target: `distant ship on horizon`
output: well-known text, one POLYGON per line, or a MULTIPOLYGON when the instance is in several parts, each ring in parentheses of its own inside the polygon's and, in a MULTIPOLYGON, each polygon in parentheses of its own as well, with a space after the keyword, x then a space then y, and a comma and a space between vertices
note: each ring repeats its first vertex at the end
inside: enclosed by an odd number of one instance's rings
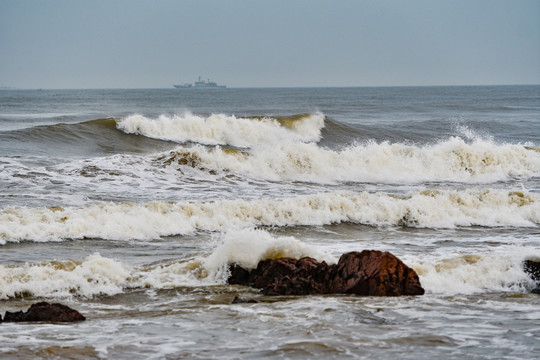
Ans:
POLYGON ((200 76, 199 75, 198 79, 199 80, 192 84, 191 83, 187 83, 180 85, 172 85, 176 88, 182 89, 191 88, 195 88, 199 89, 200 88, 209 89, 226 88, 226 86, 224 85, 219 85, 215 82, 212 81, 211 82, 209 78, 207 81, 202 80, 200 76))

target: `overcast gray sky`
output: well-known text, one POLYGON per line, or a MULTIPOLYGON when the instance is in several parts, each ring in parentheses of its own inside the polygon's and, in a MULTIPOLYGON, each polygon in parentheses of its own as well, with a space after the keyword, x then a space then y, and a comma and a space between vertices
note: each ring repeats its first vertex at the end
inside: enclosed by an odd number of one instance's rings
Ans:
POLYGON ((540 0, 493 0, 321 1, 195 0, 191 1, 139 0, 122 1, 108 0, 0 0, 0 85, 25 88, 167 88, 174 83, 193 82, 199 75, 233 87, 362 86, 505 84, 540 84, 540 0))

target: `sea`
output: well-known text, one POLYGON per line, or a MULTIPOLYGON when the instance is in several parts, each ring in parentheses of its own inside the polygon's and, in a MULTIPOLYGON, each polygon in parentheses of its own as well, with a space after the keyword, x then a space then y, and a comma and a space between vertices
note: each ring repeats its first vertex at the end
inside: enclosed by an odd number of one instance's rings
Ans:
POLYGON ((521 86, 307 88, 39 90, 0 90, 0 312, 24 310, 38 301, 63 303, 81 312, 88 320, 76 323, 0 323, 0 359, 8 359, 412 359, 536 359, 540 357, 540 296, 530 292, 537 286, 523 269, 524 260, 540 260, 540 85, 521 86), (423 296, 377 297, 346 295, 302 296, 264 296, 256 289, 225 283, 232 263, 253 269, 261 259, 310 256, 334 264, 342 253, 366 249, 391 252, 416 271, 426 292, 423 296), (236 296, 258 303, 231 304, 236 296))

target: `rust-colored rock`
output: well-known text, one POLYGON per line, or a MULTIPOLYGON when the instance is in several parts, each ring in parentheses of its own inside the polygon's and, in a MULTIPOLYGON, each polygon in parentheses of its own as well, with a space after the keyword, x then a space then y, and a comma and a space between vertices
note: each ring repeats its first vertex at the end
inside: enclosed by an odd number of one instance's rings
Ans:
POLYGON ((331 293, 345 293, 361 295, 388 296, 413 295, 420 295, 424 294, 424 290, 421 286, 418 276, 414 270, 406 265, 394 255, 388 252, 375 251, 371 250, 365 250, 361 252, 352 252, 342 255, 338 263, 333 269, 329 286, 331 293))
POLYGON ((85 320, 85 317, 77 311, 59 303, 52 304, 45 302, 34 303, 26 312, 21 311, 13 312, 6 311, 4 318, 4 322, 25 322, 40 321, 63 322, 72 322, 85 320))
POLYGON ((284 258, 260 261, 256 269, 251 272, 236 265, 231 266, 231 276, 228 280, 229 284, 247 285, 261 289, 265 295, 301 295, 339 293, 363 295, 388 296, 413 295, 421 295, 425 292, 421 286, 416 272, 390 253, 370 250, 360 252, 353 252, 342 255, 338 263, 334 265, 329 265, 324 262, 320 263, 308 256, 300 259, 284 258))

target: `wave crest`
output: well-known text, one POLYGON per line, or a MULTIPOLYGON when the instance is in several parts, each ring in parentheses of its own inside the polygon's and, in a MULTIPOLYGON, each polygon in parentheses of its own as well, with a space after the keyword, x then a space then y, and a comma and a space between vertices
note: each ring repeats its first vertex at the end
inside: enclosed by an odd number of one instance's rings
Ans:
POLYGON ((218 171, 226 171, 268 180, 286 180, 325 183, 341 182, 414 183, 429 181, 447 181, 467 183, 486 183, 507 180, 514 177, 527 177, 540 176, 540 154, 522 145, 503 144, 499 145, 489 141, 478 140, 469 144, 459 138, 452 138, 436 144, 421 146, 387 142, 377 143, 373 141, 336 150, 321 147, 314 143, 278 143, 266 146, 261 146, 245 151, 219 147, 207 148, 202 146, 180 147, 170 153, 173 158, 177 156, 179 160, 189 153, 194 162, 188 162, 196 167, 218 171))
POLYGON ((208 145, 229 145, 239 147, 250 147, 256 144, 295 141, 319 141, 321 134, 321 130, 324 126, 324 115, 320 113, 295 115, 287 117, 239 117, 220 114, 214 114, 208 117, 198 116, 188 112, 181 115, 168 116, 163 114, 156 119, 152 119, 141 115, 132 115, 117 122, 117 128, 125 133, 141 135, 152 138, 183 143, 192 142, 208 145))
MULTIPOLYGON (((253 268, 262 260, 272 258, 309 256, 328 263, 335 263, 339 254, 333 256, 316 247, 289 236, 285 237, 275 236, 263 230, 242 230, 226 233, 220 244, 211 253, 188 259, 169 260, 161 263, 142 266, 131 266, 119 261, 96 254, 88 256, 82 260, 68 260, 19 265, 0 265, 0 299, 34 296, 39 297, 66 298, 75 296, 88 298, 103 295, 109 296, 122 293, 129 289, 168 289, 178 287, 225 284, 228 277, 228 264, 236 263, 247 268, 253 268)), ((409 254, 403 261, 417 272, 424 288, 430 293, 447 295, 468 294, 490 291, 528 291, 536 285, 523 270, 523 260, 533 257, 540 257, 540 252, 516 246, 484 254, 455 254, 437 255, 423 254, 415 256, 409 254)))
POLYGON ((193 233, 197 231, 225 231, 263 226, 315 226, 346 222, 358 223, 375 226, 404 226, 426 228, 447 228, 476 226, 499 227, 507 226, 518 227, 533 227, 540 223, 540 195, 523 191, 467 189, 462 191, 436 190, 416 191, 406 196, 381 193, 344 193, 340 192, 305 195, 289 198, 246 200, 241 199, 212 201, 125 203, 108 203, 88 205, 84 207, 44 208, 9 207, 0 211, 0 242, 37 241, 58 241, 64 239, 94 238, 126 240, 137 239, 153 239, 165 236, 193 233))

